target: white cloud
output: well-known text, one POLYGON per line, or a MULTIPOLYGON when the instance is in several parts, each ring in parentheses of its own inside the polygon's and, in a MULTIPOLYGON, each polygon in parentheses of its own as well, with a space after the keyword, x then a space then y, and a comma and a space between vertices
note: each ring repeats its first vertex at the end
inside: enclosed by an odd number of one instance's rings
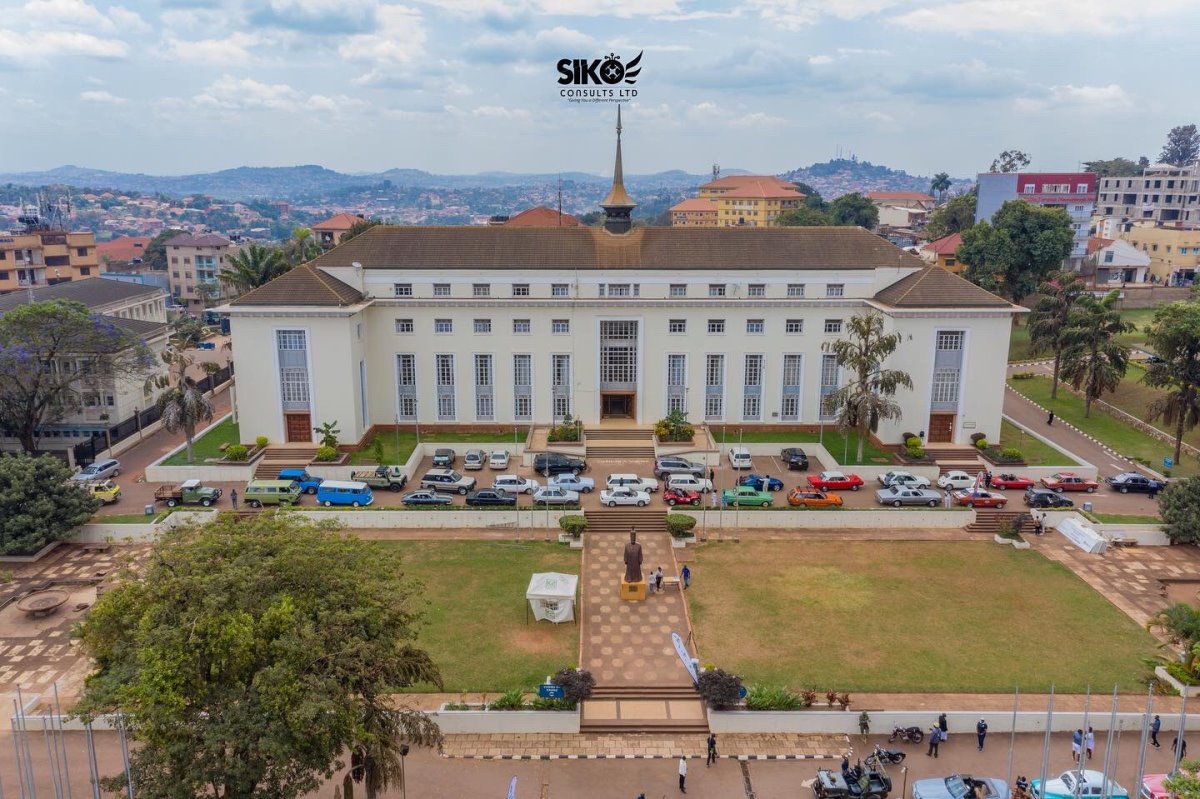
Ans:
POLYGON ((250 78, 235 78, 227 73, 217 80, 193 98, 196 103, 203 106, 226 110, 260 109, 289 111, 299 109, 303 96, 288 84, 266 84, 250 78))
POLYGON ((405 64, 423 55, 427 36, 420 11, 403 5, 386 5, 378 7, 378 26, 374 32, 350 36, 339 48, 339 53, 344 60, 382 65, 405 64))
POLYGON ((637 0, 632 2, 628 0, 539 0, 538 5, 544 14, 590 16, 612 16, 622 18, 646 16, 676 15, 682 13, 676 0, 637 0))
POLYGON ((832 17, 845 20, 854 20, 883 11, 898 4, 901 0, 749 0, 746 5, 749 10, 755 12, 773 24, 788 30, 795 30, 815 24, 823 17, 832 17))
POLYGON ((526 120, 532 118, 530 112, 526 110, 509 108, 501 106, 486 105, 475 108, 471 113, 475 116, 495 119, 516 120, 526 120))
POLYGON ((730 121, 730 125, 735 127, 750 128, 755 128, 772 127, 784 124, 785 120, 779 117, 773 116, 764 112, 753 112, 734 116, 730 121))
POLYGON ((28 0, 16 14, 17 18, 32 25, 61 26, 84 28, 106 32, 114 32, 115 24, 97 8, 81 0, 28 0))
POLYGON ((1015 104, 1018 110, 1026 112, 1037 112, 1052 108, 1070 107, 1079 110, 1116 111, 1132 107, 1132 100, 1119 84, 1113 83, 1103 86, 1077 86, 1070 84, 1050 86, 1042 96, 1022 97, 1016 99, 1015 104))
POLYGON ((125 104, 129 101, 125 98, 114 95, 107 91, 85 91, 80 94, 80 99, 86 102, 109 105, 121 105, 125 104))
POLYGON ((170 60, 188 63, 223 65, 245 65, 255 59, 252 49, 262 45, 262 38, 257 34, 235 31, 226 37, 214 39, 190 40, 183 40, 170 37, 164 40, 162 49, 163 57, 170 60))
POLYGON ((815 66, 826 65, 834 63, 836 59, 832 56, 827 54, 821 54, 817 55, 811 56, 808 59, 808 63, 815 66))
POLYGON ((1171 17, 1196 9, 1192 0, 1146 0, 1132 4, 1125 0, 1001 0, 953 0, 911 10, 896 16, 894 21, 900 25, 914 30, 964 34, 977 32, 1000 33, 1065 34, 1083 35, 1090 34, 1109 35, 1127 32, 1157 18, 1171 17))
POLYGON ((22 32, 0 29, 0 62, 8 61, 15 65, 42 64, 52 55, 83 56, 105 59, 119 59, 127 56, 129 48, 124 41, 105 39, 86 33, 62 30, 22 32))

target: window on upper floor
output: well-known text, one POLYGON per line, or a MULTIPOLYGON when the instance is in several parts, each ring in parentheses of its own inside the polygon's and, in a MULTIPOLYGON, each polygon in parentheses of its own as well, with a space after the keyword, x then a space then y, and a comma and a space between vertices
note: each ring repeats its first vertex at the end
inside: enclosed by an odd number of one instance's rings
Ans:
POLYGON ((725 320, 715 319, 709 319, 707 325, 707 331, 711 334, 723 334, 725 331, 725 320))
POLYGON ((553 319, 551 326, 552 333, 559 334, 566 334, 570 332, 570 320, 566 319, 553 319))
POLYGON ((805 295, 805 284, 787 284, 787 296, 794 298, 803 298, 805 295))
POLYGON ((722 297, 726 296, 726 284, 708 284, 708 297, 722 297))
POLYGON ((669 297, 687 297, 687 284, 669 284, 669 297))
POLYGON ((492 331, 491 319, 475 319, 473 325, 473 332, 477 334, 490 334, 492 331))
POLYGON ((413 319, 401 319, 399 318, 395 320, 395 332, 403 334, 414 333, 414 323, 413 319))
POLYGON ((516 297, 521 296, 530 296, 530 288, 529 284, 512 284, 512 296, 516 297))
POLYGON ((397 283, 393 285, 394 297, 411 297, 413 293, 411 283, 397 283))
POLYGON ((453 321, 450 319, 435 319, 434 329, 436 334, 449 334, 453 332, 453 321))
POLYGON ((557 283, 551 285, 551 293, 553 297, 565 297, 569 296, 569 284, 557 283))
POLYGON ((668 325, 668 333, 681 334, 686 333, 687 329, 687 321, 684 319, 670 319, 668 325))
POLYGON ((785 323, 785 332, 789 334, 798 334, 803 333, 803 319, 788 319, 785 323))
POLYGON ((843 297, 845 293, 845 288, 844 284, 828 284, 826 287, 826 297, 843 297))
POLYGON ((749 319, 746 323, 746 334, 763 334, 765 326, 763 319, 749 319))
POLYGON ((747 296, 752 297, 765 297, 766 295, 765 284, 748 284, 747 296))
POLYGON ((450 284, 440 283, 433 285, 433 293, 435 297, 447 297, 451 295, 451 289, 450 284))
POLYGON ((826 319, 824 323, 824 332, 827 334, 839 334, 842 330, 842 319, 826 319))
POLYGON ((472 295, 475 297, 486 297, 490 296, 490 284, 473 284, 472 289, 472 295))
POLYGON ((531 332, 531 323, 529 319, 513 319, 513 334, 527 334, 531 332))

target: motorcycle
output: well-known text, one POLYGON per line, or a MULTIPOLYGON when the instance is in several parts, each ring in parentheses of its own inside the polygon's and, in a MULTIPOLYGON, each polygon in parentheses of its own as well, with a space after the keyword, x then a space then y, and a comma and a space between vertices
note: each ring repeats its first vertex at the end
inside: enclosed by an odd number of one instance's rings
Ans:
POLYGON ((903 742, 920 743, 924 739, 924 731, 918 726, 903 727, 896 725, 893 729, 892 733, 888 740, 890 742, 895 742, 898 738, 903 742))
POLYGON ((887 764, 897 764, 903 762, 906 757, 906 752, 898 750, 885 749, 876 745, 872 754, 867 756, 865 762, 868 767, 875 767, 887 764))

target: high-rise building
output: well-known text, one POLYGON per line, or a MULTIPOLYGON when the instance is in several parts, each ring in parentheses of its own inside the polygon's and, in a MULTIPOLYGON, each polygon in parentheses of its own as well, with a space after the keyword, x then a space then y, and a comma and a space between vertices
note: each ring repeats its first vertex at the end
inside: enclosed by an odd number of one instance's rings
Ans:
POLYGON ((176 303, 184 306, 190 311, 201 310, 230 295, 228 288, 219 279, 220 272, 228 265, 231 241, 217 234, 181 234, 165 241, 170 291, 176 303))
POLYGON ((1100 218, 1134 222, 1152 222, 1175 227, 1200 228, 1200 161, 1187 166, 1180 167, 1167 164, 1157 164, 1146 168, 1141 176, 1111 177, 1100 178, 1099 195, 1096 212, 1100 218))
POLYGON ((1062 207, 1070 217, 1073 236, 1072 251, 1064 261, 1064 267, 1079 272, 1087 253, 1090 220, 1096 205, 1097 174, 1084 172, 1052 173, 1015 172, 1011 173, 982 173, 978 175, 978 192, 975 221, 990 220, 1005 202, 1019 199, 1044 207, 1062 207))
POLYGON ((97 246, 93 232, 72 232, 65 229, 66 219, 56 208, 45 206, 24 208, 19 218, 23 230, 6 234, 0 231, 0 294, 22 289, 33 288, 97 276, 104 270, 97 254, 97 246))

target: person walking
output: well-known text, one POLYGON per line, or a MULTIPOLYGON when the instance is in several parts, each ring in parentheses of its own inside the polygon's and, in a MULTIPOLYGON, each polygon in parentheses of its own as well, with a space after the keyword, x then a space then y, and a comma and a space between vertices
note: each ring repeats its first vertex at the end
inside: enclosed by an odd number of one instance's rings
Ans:
POLYGON ((1162 748, 1157 737, 1162 725, 1160 716, 1156 714, 1150 726, 1151 738, 1151 745, 1156 748, 1162 748))
POLYGON ((1186 759, 1187 749, 1186 740, 1177 734, 1173 739, 1171 745, 1172 751, 1177 751, 1179 761, 1186 759))
POLYGON ((1077 729, 1072 735, 1072 753, 1074 763, 1079 763, 1080 761, 1084 738, 1082 729, 1077 729))
POLYGON ((238 497, 236 489, 231 489, 230 493, 230 497, 232 504, 232 508, 237 511, 238 507, 238 497))
POLYGON ((678 765, 678 782, 680 793, 686 793, 686 786, 687 764, 685 756, 681 756, 678 765))
POLYGON ((681 577, 683 589, 685 590, 689 587, 691 576, 691 572, 689 566, 685 563, 682 568, 681 573, 681 577))
POLYGON ((1095 741, 1094 731, 1092 727, 1089 726, 1085 741, 1086 747, 1086 756, 1089 761, 1093 757, 1095 741))
POLYGON ((985 740, 988 730, 988 726, 984 718, 981 718, 977 723, 976 728, 978 743, 977 751, 983 752, 985 740))
POLYGON ((1055 418, 1055 415, 1054 411, 1050 411, 1048 415, 1047 422, 1047 426, 1052 426, 1055 418))
POLYGON ((662 593, 663 589, 662 585, 664 577, 662 566, 658 566, 654 574, 655 588, 656 593, 662 593))
POLYGON ((707 739, 707 756, 706 767, 714 765, 717 757, 717 741, 715 733, 711 733, 707 739))
POLYGON ((933 725, 929 733, 929 745, 927 755, 936 758, 938 757, 938 753, 939 745, 941 741, 942 731, 938 725, 933 725))

